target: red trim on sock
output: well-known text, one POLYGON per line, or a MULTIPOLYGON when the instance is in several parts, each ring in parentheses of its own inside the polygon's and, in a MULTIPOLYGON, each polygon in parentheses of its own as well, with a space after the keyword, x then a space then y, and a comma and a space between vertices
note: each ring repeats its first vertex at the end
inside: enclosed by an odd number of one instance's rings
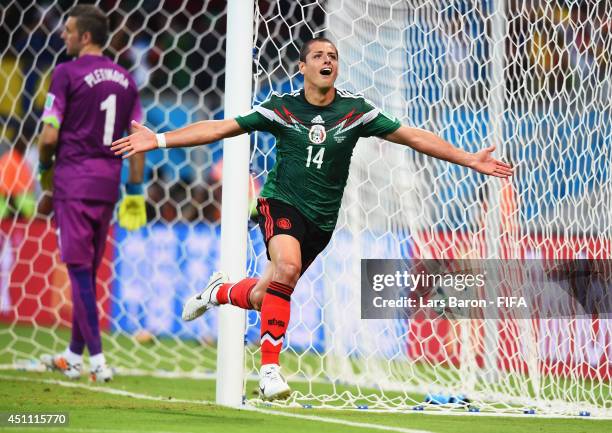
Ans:
POLYGON ((285 284, 272 281, 268 287, 274 290, 279 291, 290 296, 293 292, 293 288, 285 284))

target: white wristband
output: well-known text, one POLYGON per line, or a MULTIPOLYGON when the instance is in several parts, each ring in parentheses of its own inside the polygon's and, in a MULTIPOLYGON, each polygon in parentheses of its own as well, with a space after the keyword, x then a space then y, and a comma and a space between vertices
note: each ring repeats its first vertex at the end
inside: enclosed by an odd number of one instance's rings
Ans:
POLYGON ((156 134, 156 136, 157 144, 158 148, 166 148, 167 146, 165 135, 164 133, 158 133, 160 134, 156 134))

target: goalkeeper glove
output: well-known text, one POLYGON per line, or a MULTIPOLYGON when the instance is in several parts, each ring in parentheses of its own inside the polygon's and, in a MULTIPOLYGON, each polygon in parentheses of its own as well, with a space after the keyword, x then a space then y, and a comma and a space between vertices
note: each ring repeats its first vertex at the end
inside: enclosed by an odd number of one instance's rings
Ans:
POLYGON ((120 226, 128 230, 136 230, 142 227, 146 224, 146 216, 145 203, 142 184, 134 184, 128 183, 126 186, 126 193, 120 205, 118 218, 120 226))
POLYGON ((41 162, 39 162, 38 171, 38 179, 41 186, 44 191, 51 191, 53 187, 54 164, 52 162, 48 164, 44 164, 41 162))

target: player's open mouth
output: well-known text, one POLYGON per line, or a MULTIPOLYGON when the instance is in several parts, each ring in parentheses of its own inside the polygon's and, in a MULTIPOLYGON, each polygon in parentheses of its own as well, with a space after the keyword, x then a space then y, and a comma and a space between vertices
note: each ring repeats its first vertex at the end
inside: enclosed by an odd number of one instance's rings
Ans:
POLYGON ((332 69, 328 67, 327 67, 320 70, 320 74, 327 76, 331 75, 332 73, 332 69))

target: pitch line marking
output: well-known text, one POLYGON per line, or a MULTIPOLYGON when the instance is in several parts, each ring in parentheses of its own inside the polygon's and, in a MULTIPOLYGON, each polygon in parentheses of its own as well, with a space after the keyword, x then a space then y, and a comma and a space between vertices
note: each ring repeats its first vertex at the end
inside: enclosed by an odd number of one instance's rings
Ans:
MULTIPOLYGON (((93 386, 79 383, 62 381, 53 379, 39 379, 4 375, 0 374, 0 379, 42 383, 57 385, 69 388, 74 388, 85 389, 90 391, 122 396, 136 399, 165 402, 170 403, 180 403, 206 405, 215 405, 216 403, 205 400, 169 399, 158 396, 154 396, 122 390, 105 386, 93 386)), ((434 433, 430 431, 410 429, 376 424, 356 422, 337 418, 297 414, 253 407, 245 406, 236 409, 256 412, 269 415, 286 417, 325 423, 342 425, 360 428, 403 433, 434 433)), ((103 430, 99 432, 105 431, 109 433, 123 433, 123 431, 103 430)))

